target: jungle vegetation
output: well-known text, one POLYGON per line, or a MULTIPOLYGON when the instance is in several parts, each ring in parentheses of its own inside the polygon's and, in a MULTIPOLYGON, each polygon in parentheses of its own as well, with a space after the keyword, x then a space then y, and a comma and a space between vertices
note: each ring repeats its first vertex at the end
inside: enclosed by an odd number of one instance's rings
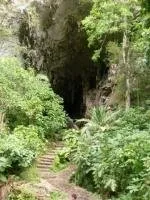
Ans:
MULTIPOLYGON (((88 16, 83 19, 81 23, 82 28, 85 32, 90 50, 91 50, 93 62, 98 64, 105 53, 105 60, 109 66, 113 65, 117 66, 116 84, 113 91, 118 94, 120 104, 110 107, 107 105, 102 105, 92 108, 89 118, 78 120, 82 125, 78 130, 66 128, 66 114, 63 107, 63 99, 55 94, 49 81, 45 75, 37 73, 31 66, 26 70, 21 57, 5 56, 0 56, 0 182, 7 182, 9 175, 17 175, 27 167, 32 165, 33 162, 44 149, 47 141, 62 139, 65 144, 64 149, 59 153, 57 161, 64 165, 69 161, 76 165, 77 169, 72 179, 75 183, 91 191, 101 195, 102 199, 121 200, 150 200, 150 3, 146 0, 91 0, 91 10, 88 16)), ((14 12, 11 8, 10 1, 0 1, 0 45, 9 38, 16 36, 12 22, 14 12)))
POLYGON ((115 64, 118 70, 116 82, 115 92, 119 93, 119 97, 124 100, 124 105, 119 105, 115 108, 100 107, 96 107, 92 110, 90 119, 86 119, 82 120, 85 124, 81 131, 67 131, 64 137, 67 147, 62 154, 75 163, 78 167, 74 179, 76 183, 102 195, 102 199, 135 200, 146 200, 150 199, 150 120, 149 94, 150 88, 150 65, 149 61, 150 53, 150 14, 149 16, 150 7, 148 1, 132 0, 120 0, 116 1, 110 0, 93 0, 93 5, 90 14, 82 21, 83 27, 87 34, 89 47, 93 52, 93 61, 98 62, 105 51, 109 65, 115 64))

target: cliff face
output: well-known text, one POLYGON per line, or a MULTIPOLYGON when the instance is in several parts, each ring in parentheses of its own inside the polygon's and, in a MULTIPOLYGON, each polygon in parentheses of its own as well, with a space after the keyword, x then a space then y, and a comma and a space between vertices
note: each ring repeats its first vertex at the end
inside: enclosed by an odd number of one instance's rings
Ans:
MULTIPOLYGON (((56 93, 63 97, 65 108, 71 117, 77 118, 83 116, 88 108, 87 100, 88 92, 95 90, 97 86, 96 80, 98 75, 96 66, 94 64, 91 60, 91 54, 87 44, 86 36, 84 32, 81 28, 81 21, 89 12, 91 4, 87 1, 71 0, 50 0, 45 2, 41 1, 34 1, 28 8, 23 11, 19 34, 20 42, 24 50, 22 54, 26 62, 26 66, 33 66, 36 70, 48 75, 52 86, 56 93)), ((104 76, 102 72, 100 76, 104 76)))
POLYGON ((20 42, 24 50, 23 55, 27 65, 33 66, 36 70, 47 74, 49 78, 53 88, 64 100, 65 109, 69 113, 71 117, 80 117, 85 111, 85 103, 84 94, 87 89, 92 87, 96 87, 96 69, 94 65, 91 60, 91 56, 87 44, 85 33, 80 29, 81 23, 81 19, 83 19, 88 12, 88 7, 90 8, 89 4, 84 5, 80 4, 78 0, 52 0, 44 3, 36 1, 32 3, 28 9, 24 10, 22 17, 19 34, 20 42))

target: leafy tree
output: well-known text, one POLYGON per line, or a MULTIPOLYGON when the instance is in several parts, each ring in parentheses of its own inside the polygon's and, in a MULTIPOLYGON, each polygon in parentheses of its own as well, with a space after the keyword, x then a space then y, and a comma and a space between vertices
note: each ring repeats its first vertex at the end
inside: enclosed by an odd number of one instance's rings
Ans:
POLYGON ((126 109, 130 108, 131 100, 131 90, 132 92, 131 84, 136 77, 138 73, 136 73, 139 69, 139 73, 142 73, 144 71, 143 68, 146 64, 144 59, 145 45, 146 41, 145 36, 149 34, 149 28, 144 28, 145 26, 143 18, 144 14, 143 13, 143 8, 139 0, 115 0, 117 1, 109 0, 93 0, 93 6, 90 15, 83 20, 83 25, 86 31, 88 36, 89 46, 94 49, 94 53, 93 58, 95 61, 99 59, 103 47, 107 45, 109 41, 113 41, 115 45, 118 50, 114 52, 112 46, 109 45, 109 53, 113 57, 112 61, 119 65, 122 70, 121 72, 125 79, 125 95, 126 109), (117 61, 113 56, 117 57, 117 61))

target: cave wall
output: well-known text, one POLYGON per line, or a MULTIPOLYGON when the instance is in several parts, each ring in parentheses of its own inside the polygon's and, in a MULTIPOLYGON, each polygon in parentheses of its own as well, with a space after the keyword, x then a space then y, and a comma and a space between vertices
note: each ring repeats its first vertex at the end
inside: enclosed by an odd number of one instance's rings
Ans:
MULTIPOLYGON (((89 13, 91 5, 90 1, 82 1, 85 3, 81 3, 81 0, 49 0, 44 3, 41 1, 35 1, 23 12, 20 26, 19 37, 20 43, 23 48, 22 54, 25 62, 26 67, 33 66, 37 71, 47 75, 55 92, 61 96, 64 100, 65 109, 72 118, 78 118, 83 116, 87 111, 89 106, 88 101, 90 94, 94 99, 93 92, 98 86, 96 77, 100 75, 95 64, 91 61, 91 53, 88 47, 86 35, 81 26, 81 20, 89 13)), ((107 66, 103 66, 104 69, 107 66)))

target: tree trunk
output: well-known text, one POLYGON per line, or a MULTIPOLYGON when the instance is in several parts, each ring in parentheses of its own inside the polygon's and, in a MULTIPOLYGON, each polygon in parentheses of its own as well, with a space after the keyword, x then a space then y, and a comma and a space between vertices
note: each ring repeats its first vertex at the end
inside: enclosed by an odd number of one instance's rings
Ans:
POLYGON ((126 109, 127 111, 130 107, 131 103, 130 90, 130 80, 127 76, 126 78, 126 109))
POLYGON ((4 117, 5 117, 4 113, 1 113, 0 111, 0 130, 1 132, 4 128, 4 117))
POLYGON ((125 100, 125 106, 127 111, 130 107, 131 103, 131 94, 130 79, 130 71, 129 67, 130 69, 129 64, 129 43, 126 31, 124 31, 123 42, 123 61, 125 73, 126 85, 125 100))

